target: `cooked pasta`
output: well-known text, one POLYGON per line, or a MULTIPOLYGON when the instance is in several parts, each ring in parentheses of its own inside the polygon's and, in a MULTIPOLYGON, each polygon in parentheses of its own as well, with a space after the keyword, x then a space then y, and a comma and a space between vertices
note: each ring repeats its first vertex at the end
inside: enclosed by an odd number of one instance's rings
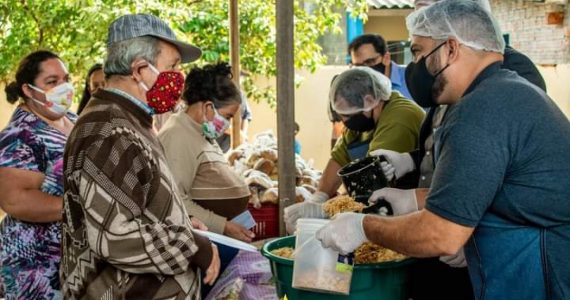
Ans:
POLYGON ((328 216, 331 217, 335 216, 337 214, 345 212, 360 212, 366 207, 364 204, 354 201, 354 199, 346 195, 342 195, 336 197, 329 200, 323 205, 323 209, 328 216))

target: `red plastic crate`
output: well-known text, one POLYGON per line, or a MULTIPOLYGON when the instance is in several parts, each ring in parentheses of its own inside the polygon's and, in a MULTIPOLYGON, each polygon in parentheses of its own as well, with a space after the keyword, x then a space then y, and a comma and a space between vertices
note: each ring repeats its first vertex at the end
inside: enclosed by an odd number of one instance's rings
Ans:
POLYGON ((274 204, 262 204, 261 208, 257 209, 252 205, 248 203, 248 209, 251 213, 253 217, 256 222, 256 226, 251 229, 256 234, 255 241, 273 237, 279 237, 279 225, 278 206, 274 204))

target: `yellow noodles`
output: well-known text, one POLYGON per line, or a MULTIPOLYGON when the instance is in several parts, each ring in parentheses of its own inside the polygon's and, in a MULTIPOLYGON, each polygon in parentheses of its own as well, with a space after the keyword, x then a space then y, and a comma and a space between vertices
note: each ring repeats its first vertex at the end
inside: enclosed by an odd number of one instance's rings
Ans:
POLYGON ((379 263, 391 261, 399 261, 408 258, 404 255, 396 252, 386 248, 373 244, 369 242, 366 242, 356 249, 354 253, 355 255, 355 263, 358 264, 379 263))
POLYGON ((293 251, 294 253, 294 249, 290 247, 285 247, 283 248, 279 248, 271 251, 272 254, 285 258, 292 259, 294 258, 293 251))
POLYGON ((334 198, 326 202, 323 206, 324 211, 329 217, 333 217, 335 215, 339 213, 348 212, 361 212, 366 206, 363 204, 355 201, 350 197, 345 195, 341 195, 334 198))

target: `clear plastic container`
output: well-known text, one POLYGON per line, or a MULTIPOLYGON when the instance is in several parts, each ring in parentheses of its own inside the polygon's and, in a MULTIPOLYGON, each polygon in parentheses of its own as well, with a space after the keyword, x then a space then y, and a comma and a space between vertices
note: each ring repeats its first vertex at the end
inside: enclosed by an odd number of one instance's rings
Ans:
POLYGON ((299 219, 297 223, 297 232, 292 287, 298 289, 337 294, 348 295, 350 291, 350 287, 352 275, 352 270, 337 268, 339 253, 327 248, 323 248, 320 241, 316 239, 315 234, 318 230, 329 222, 329 220, 313 219, 299 219))

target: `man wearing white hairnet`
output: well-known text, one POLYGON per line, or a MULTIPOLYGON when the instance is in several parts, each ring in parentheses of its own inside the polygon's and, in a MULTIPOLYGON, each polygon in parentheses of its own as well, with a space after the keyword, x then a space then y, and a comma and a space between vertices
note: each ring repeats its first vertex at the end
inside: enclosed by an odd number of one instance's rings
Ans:
MULTIPOLYGON (((383 155, 389 163, 383 165, 386 177, 399 179, 405 174, 406 178, 415 177, 419 190, 403 190, 391 188, 386 188, 375 192, 370 200, 371 204, 381 198, 390 203, 398 202, 397 207, 407 202, 414 206, 417 201, 416 193, 420 197, 425 197, 431 184, 435 167, 433 131, 440 126, 444 119, 447 109, 447 105, 438 105, 434 100, 431 91, 419 88, 425 79, 410 83, 413 68, 407 68, 406 77, 414 95, 413 99, 422 106, 429 109, 420 131, 419 148, 409 153, 398 153, 394 151, 383 149, 374 151, 370 155, 383 155)), ((412 296, 415 300, 440 298, 453 299, 473 299, 473 293, 462 249, 455 255, 421 260, 414 264, 411 277, 412 296), (452 288, 442 288, 443 284, 452 288)), ((536 67, 528 57, 507 46, 505 50, 502 68, 514 71, 519 75, 540 88, 546 90, 545 82, 536 67)), ((422 9, 441 0, 415 0, 415 6, 416 10, 422 9)), ((480 5, 486 12, 492 12, 488 0, 471 0, 480 5)))
POLYGON ((410 67, 413 81, 419 90, 434 91, 433 98, 439 104, 449 104, 447 116, 434 135, 436 168, 428 198, 417 202, 397 201, 391 205, 402 216, 389 218, 356 214, 341 214, 316 234, 324 246, 331 247, 343 253, 351 252, 363 242, 368 240, 411 256, 424 257, 452 255, 464 247, 475 297, 479 299, 568 299, 570 292, 570 262, 566 253, 570 246, 570 203, 567 192, 570 187, 570 123, 553 101, 541 90, 513 72, 502 69, 504 43, 496 22, 488 12, 472 1, 447 0, 417 11, 408 17, 407 23, 412 36, 412 51, 415 61, 410 67))
MULTIPOLYGON (((504 55, 503 68, 514 71, 519 75, 543 90, 546 91, 546 84, 543 78, 533 62, 525 55, 519 52, 507 45, 504 51, 504 55)), ((415 9, 417 10, 441 1, 442 0, 414 0, 415 9)), ((489 0, 471 0, 476 3, 477 3, 486 11, 492 15, 492 12, 489 0)))
POLYGON ((302 218, 324 218, 323 203, 336 193, 341 184, 341 180, 337 173, 344 166, 354 160, 368 156, 370 152, 381 148, 401 152, 411 151, 417 147, 417 143, 420 125, 424 117, 424 113, 421 108, 398 93, 392 91, 390 79, 368 67, 355 67, 338 75, 332 83, 329 95, 332 110, 336 112, 347 129, 343 133, 331 152, 331 157, 320 180, 318 190, 309 201, 292 205, 286 208, 284 212, 284 219, 289 233, 294 231, 297 219, 302 218))

